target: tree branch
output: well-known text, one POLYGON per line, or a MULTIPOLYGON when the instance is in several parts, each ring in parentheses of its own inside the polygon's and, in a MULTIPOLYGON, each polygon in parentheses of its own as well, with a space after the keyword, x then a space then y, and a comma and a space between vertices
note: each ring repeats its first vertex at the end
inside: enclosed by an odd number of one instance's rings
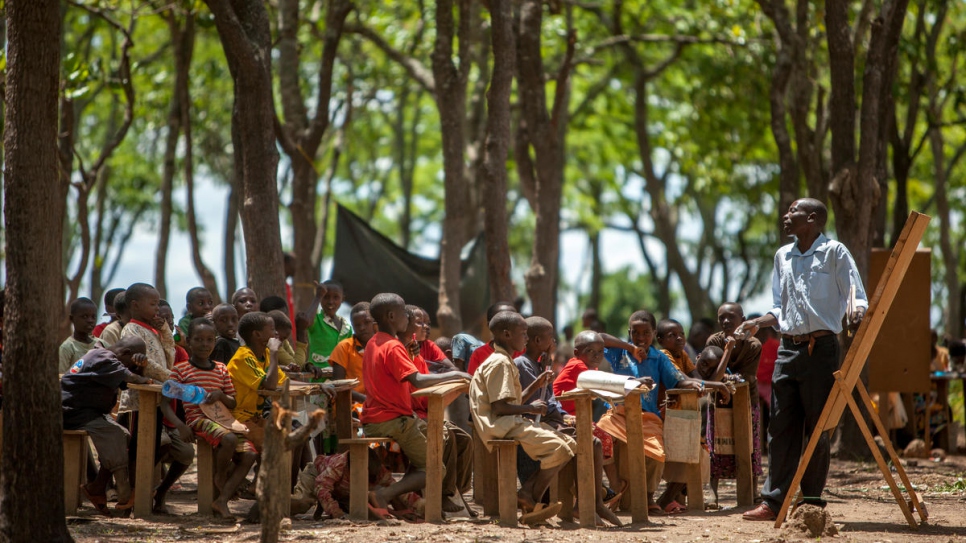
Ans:
POLYGON ((350 23, 345 25, 344 31, 350 33, 357 34, 365 38, 405 69, 416 82, 429 92, 435 93, 435 84, 432 71, 426 68, 422 63, 394 48, 385 40, 371 29, 363 25, 350 23))

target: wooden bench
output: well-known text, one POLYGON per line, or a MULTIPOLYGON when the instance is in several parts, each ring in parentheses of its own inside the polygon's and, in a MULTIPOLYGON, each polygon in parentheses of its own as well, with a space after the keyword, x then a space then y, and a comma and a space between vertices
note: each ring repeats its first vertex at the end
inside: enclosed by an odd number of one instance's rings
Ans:
POLYGON ((66 515, 75 515, 81 502, 80 486, 86 483, 88 448, 88 433, 83 430, 63 430, 64 469, 64 502, 66 515))
POLYGON ((499 510, 500 524, 507 527, 517 527, 517 447, 519 443, 517 440, 502 440, 491 440, 486 442, 487 446, 496 448, 497 471, 497 501, 499 510))
POLYGON ((214 454, 213 449, 210 444, 200 437, 197 441, 197 466, 198 488, 197 493, 198 509, 198 513, 202 515, 212 515, 213 513, 211 505, 214 499, 214 454))
POLYGON ((365 437, 359 438, 339 439, 339 446, 348 446, 350 466, 350 500, 348 516, 352 520, 368 520, 368 508, 369 474, 368 466, 369 456, 368 450, 371 444, 382 444, 392 440, 387 437, 365 437))

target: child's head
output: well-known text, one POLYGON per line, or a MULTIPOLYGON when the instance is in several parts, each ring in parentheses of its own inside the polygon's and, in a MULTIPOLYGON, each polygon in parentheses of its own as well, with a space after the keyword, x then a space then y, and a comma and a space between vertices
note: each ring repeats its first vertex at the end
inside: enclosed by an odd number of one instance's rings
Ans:
POLYGON ((70 320, 73 326, 75 335, 89 336, 97 324, 97 306, 91 299, 82 297, 73 301, 70 306, 70 320))
POLYGON ((113 306, 116 318, 123 324, 127 324, 131 317, 129 308, 126 299, 126 291, 122 291, 115 296, 113 300, 113 306))
POLYGON ((204 317, 208 315, 212 310, 214 306, 213 298, 209 290, 203 287, 193 287, 186 293, 186 308, 188 314, 195 318, 204 317))
POLYGON ((199 317, 191 320, 185 333, 187 334, 187 344, 192 357, 197 360, 208 360, 215 346, 217 338, 217 331, 213 322, 209 319, 205 317, 199 317))
POLYGON ((237 290, 232 296, 231 303, 235 308, 238 314, 239 318, 243 317, 245 314, 256 310, 257 302, 257 298, 255 292, 251 289, 246 287, 237 290))
POLYGON ((288 306, 284 299, 278 296, 273 295, 262 299, 259 303, 259 311, 267 313, 277 310, 287 313, 288 311, 288 306))
POLYGON ((320 302, 323 311, 327 317, 334 318, 338 310, 344 301, 344 291, 341 284, 333 280, 327 280, 322 283, 327 290, 320 302))
POLYGON ((499 301, 489 306, 486 313, 486 319, 488 324, 499 312, 507 311, 516 313, 517 312, 516 308, 512 302, 504 301, 499 301))
POLYGON ((539 356, 549 352, 553 349, 555 342, 554 328, 550 321, 542 317, 536 316, 532 316, 525 319, 527 326, 527 331, 528 341, 526 347, 527 354, 539 356))
POLYGON ((408 324, 405 330, 397 335, 403 343, 407 344, 412 341, 419 341, 423 328, 418 313, 418 306, 407 304, 404 309, 409 318, 408 324))
POLYGON ((649 312, 645 310, 640 310, 633 313, 630 317, 628 323, 628 335, 631 343, 637 347, 647 349, 651 346, 656 326, 656 321, 653 315, 649 312))
POLYGON ((584 362, 589 369, 597 369, 603 360, 604 350, 604 341, 602 337, 599 333, 592 330, 584 330, 578 334, 574 339, 574 356, 584 362))
POLYGON ((173 310, 170 305, 166 300, 162 299, 159 301, 158 316, 161 317, 167 323, 170 330, 174 331, 174 317, 173 310))
POLYGON ((116 318, 116 314, 115 301, 116 296, 124 291, 124 289, 118 288, 108 290, 105 294, 104 297, 105 312, 110 316, 111 316, 112 320, 116 318))
POLYGON ((663 319, 657 324, 656 338, 661 347, 668 350, 676 357, 680 355, 686 344, 686 337, 682 326, 678 321, 671 319, 663 319))
POLYGON ((269 340, 276 336, 274 321, 268 314, 255 311, 246 314, 239 319, 238 333, 245 342, 253 351, 256 355, 260 355, 263 350, 267 347, 269 340))
POLYGON ((718 322, 726 336, 732 337, 736 329, 745 319, 743 310, 740 304, 732 302, 728 302, 720 306, 717 313, 718 322))
POLYGON ((409 324, 409 318, 405 308, 405 302, 401 296, 393 293, 380 293, 375 296, 370 303, 370 313, 380 331, 393 335, 406 331, 409 324))
POLYGON ((267 313, 273 320, 276 332, 279 338, 283 340, 291 336, 292 328, 292 323, 288 316, 282 310, 272 310, 267 313))
POLYGON ((133 336, 124 336, 106 349, 113 352, 120 362, 128 369, 134 369, 136 365, 133 360, 133 356, 137 354, 146 354, 146 344, 140 337, 133 336))
POLYGON ((440 336, 435 339, 435 343, 439 349, 443 352, 447 359, 452 360, 452 338, 445 336, 440 336))
POLYGON ((522 351, 526 349, 528 340, 528 328, 527 321, 520 315, 514 311, 503 311, 496 314, 489 322, 489 328, 493 335, 495 344, 501 347, 505 350, 511 353, 522 351))
POLYGON ((157 317, 160 303, 160 295, 154 287, 145 283, 136 283, 127 288, 125 295, 125 300, 130 311, 131 318, 151 325, 157 317))
POLYGON ((696 362, 697 371, 705 379, 710 379, 714 374, 718 366, 723 355, 723 350, 716 346, 707 346, 700 353, 696 362))
POLYGON ((375 322, 370 313, 370 302, 360 302, 352 307, 350 314, 350 320, 356 340, 362 345, 366 345, 371 338, 375 333, 375 322))
POLYGON ((420 307, 414 306, 414 314, 418 324, 416 332, 417 340, 420 342, 428 340, 431 330, 431 323, 429 315, 427 311, 420 307))
POLYGON ((233 305, 223 303, 214 308, 212 314, 212 319, 218 336, 233 340, 237 338, 239 318, 237 311, 233 305))

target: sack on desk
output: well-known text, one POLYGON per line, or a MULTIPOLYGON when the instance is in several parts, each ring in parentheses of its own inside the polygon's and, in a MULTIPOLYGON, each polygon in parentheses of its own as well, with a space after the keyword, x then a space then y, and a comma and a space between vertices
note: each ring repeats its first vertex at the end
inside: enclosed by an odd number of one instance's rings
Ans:
POLYGON ((664 424, 664 445, 666 457, 666 462, 680 462, 692 464, 700 462, 700 448, 701 428, 700 411, 669 409, 666 413, 664 424))
POLYGON ((715 455, 731 455, 735 454, 735 442, 733 430, 733 410, 730 408, 714 407, 714 441, 712 445, 712 450, 715 455))

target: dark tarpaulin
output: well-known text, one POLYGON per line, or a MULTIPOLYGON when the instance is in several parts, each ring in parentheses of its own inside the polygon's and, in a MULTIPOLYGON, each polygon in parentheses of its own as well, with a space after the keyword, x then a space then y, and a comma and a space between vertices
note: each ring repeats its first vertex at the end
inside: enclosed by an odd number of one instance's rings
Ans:
MULTIPOLYGON (((440 261, 415 255, 396 245, 393 241, 370 227, 364 220, 341 205, 337 205, 336 239, 332 278, 343 285, 347 302, 351 304, 371 300, 377 293, 394 292, 403 297, 407 303, 417 305, 427 310, 435 327, 438 304, 440 261)), ((489 302, 488 281, 483 237, 481 233, 463 249, 460 290, 461 314, 464 329, 473 330, 483 318, 489 302)))

